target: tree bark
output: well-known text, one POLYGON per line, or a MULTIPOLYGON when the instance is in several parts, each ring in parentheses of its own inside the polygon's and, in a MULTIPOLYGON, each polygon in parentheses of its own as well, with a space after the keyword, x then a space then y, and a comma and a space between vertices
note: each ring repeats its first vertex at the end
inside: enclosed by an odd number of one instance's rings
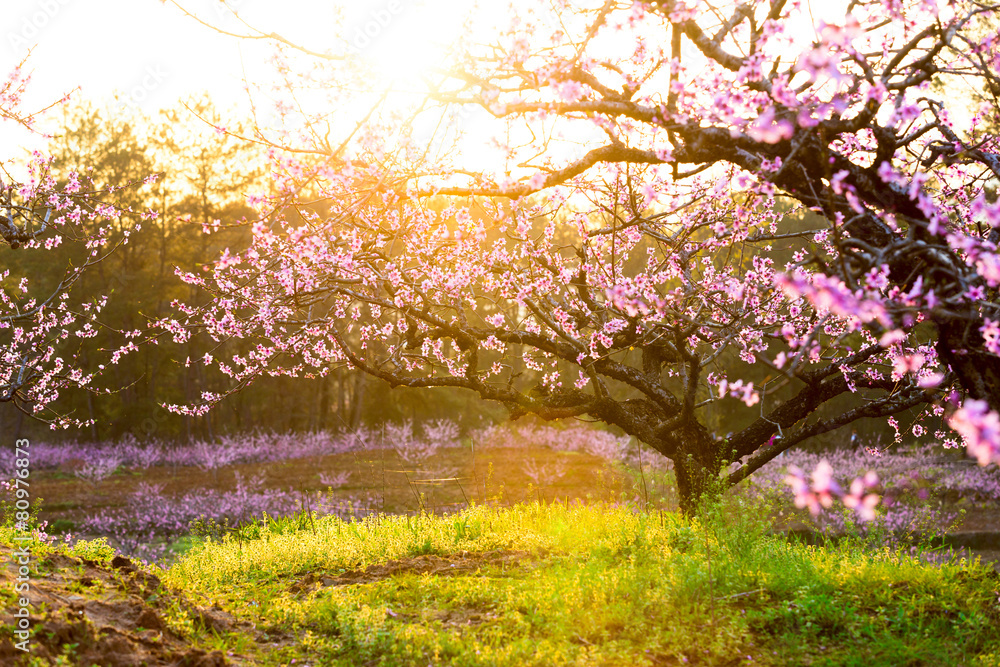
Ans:
POLYGON ((961 384, 971 398, 986 401, 992 409, 1000 411, 1000 358, 988 352, 985 347, 985 342, 979 330, 980 321, 970 320, 953 317, 946 318, 942 317, 935 319, 939 334, 936 347, 940 357, 958 377, 961 384))
POLYGON ((672 458, 674 465, 680 508, 684 515, 691 517, 696 516, 705 497, 721 489, 719 475, 724 462, 718 448, 718 444, 703 428, 685 428, 676 449, 676 453, 672 458))

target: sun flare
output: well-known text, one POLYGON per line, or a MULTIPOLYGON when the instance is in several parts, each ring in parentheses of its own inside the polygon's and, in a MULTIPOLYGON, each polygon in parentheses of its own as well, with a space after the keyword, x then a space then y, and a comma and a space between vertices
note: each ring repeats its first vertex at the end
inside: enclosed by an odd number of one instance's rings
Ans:
POLYGON ((449 48, 461 38, 463 21, 469 10, 469 3, 459 3, 454 0, 425 0, 421 2, 405 2, 401 0, 390 0, 386 2, 364 2, 352 4, 344 10, 344 34, 349 52, 373 67, 379 76, 394 84, 406 83, 430 74, 443 65, 449 48))

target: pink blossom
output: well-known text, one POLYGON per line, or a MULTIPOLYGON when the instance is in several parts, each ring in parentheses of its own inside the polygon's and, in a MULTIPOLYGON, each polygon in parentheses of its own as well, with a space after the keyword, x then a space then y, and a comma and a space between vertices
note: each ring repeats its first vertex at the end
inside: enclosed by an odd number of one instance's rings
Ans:
POLYGON ((785 478, 785 482, 791 486, 795 497, 794 501, 796 506, 802 508, 808 508, 811 514, 817 515, 822 508, 829 508, 832 504, 833 495, 839 495, 840 489, 832 477, 832 468, 824 458, 817 466, 811 476, 812 484, 807 481, 805 474, 801 469, 793 465, 788 467, 788 474, 785 478))
POLYGON ((944 374, 939 372, 933 372, 928 374, 919 376, 917 383, 920 388, 929 389, 938 387, 944 379, 944 374))
POLYGON ((862 521, 869 521, 875 518, 875 509, 880 501, 880 496, 874 493, 866 493, 866 491, 878 485, 879 481, 876 473, 870 471, 862 478, 856 479, 852 482, 849 493, 843 497, 843 505, 855 510, 862 521))
POLYGON ((911 355, 900 355, 894 358, 893 379, 897 380, 902 378, 904 375, 912 373, 915 374, 923 365, 926 357, 920 353, 916 353, 911 355))
POLYGON ((772 144, 789 139, 794 135, 794 126, 786 119, 775 120, 775 110, 773 106, 765 108, 758 118, 747 127, 746 133, 754 140, 772 144))
POLYGON ((1000 356, 1000 323, 985 317, 984 324, 979 330, 983 336, 986 348, 994 354, 1000 356))
POLYGON ((831 507, 835 498, 840 498, 847 507, 855 510, 862 521, 867 521, 875 518, 875 509, 880 499, 878 495, 865 492, 879 484, 878 476, 870 470, 863 478, 855 479, 851 484, 849 493, 845 494, 833 478, 833 468, 826 459, 821 459, 811 476, 811 483, 807 480, 806 475, 798 466, 792 465, 788 466, 788 473, 783 481, 791 487, 796 507, 808 508, 811 514, 818 515, 822 509, 831 507))
POLYGON ((953 413, 948 419, 949 426, 962 436, 967 448, 969 455, 977 459, 979 465, 985 466, 992 462, 1000 463, 1000 415, 995 411, 990 410, 989 404, 984 400, 966 399, 962 406, 953 413))

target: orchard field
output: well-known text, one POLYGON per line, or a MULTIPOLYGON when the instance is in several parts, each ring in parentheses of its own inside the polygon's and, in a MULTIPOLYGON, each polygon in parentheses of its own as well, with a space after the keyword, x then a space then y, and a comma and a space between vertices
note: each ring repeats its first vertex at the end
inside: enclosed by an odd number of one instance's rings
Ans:
POLYGON ((532 422, 461 433, 453 423, 440 420, 423 424, 403 423, 347 434, 255 435, 184 446, 134 442, 36 446, 35 491, 43 498, 38 522, 39 588, 51 603, 40 616, 42 654, 54 664, 170 664, 379 664, 854 664, 996 664, 999 578, 996 574, 999 473, 932 446, 894 447, 876 456, 864 448, 781 457, 747 484, 708 504, 697 521, 680 517, 671 467, 633 442, 586 425, 556 427, 532 422), (815 515, 794 505, 787 466, 813 469, 824 458, 849 477, 876 470, 882 501, 873 520, 862 522, 836 506, 815 515), (87 617, 74 625, 73 609, 87 617))
POLYGON ((0 36, 0 664, 79 665, 1000 665, 1000 4, 993 0, 476 0, 100 0, 5 0, 0 36))
MULTIPOLYGON (((557 427, 531 422, 485 428, 462 435, 454 422, 439 420, 422 424, 403 422, 348 433, 258 434, 178 445, 136 442, 34 444, 35 491, 42 500, 38 515, 50 535, 62 540, 103 537, 124 554, 168 565, 194 532, 217 537, 265 516, 284 517, 310 512, 356 521, 375 514, 450 514, 474 505, 505 506, 528 503, 609 503, 654 512, 678 510, 676 486, 669 462, 631 439, 583 425, 557 427)), ((941 548, 948 545, 976 549, 990 561, 999 555, 1000 475, 995 467, 981 468, 957 453, 930 444, 884 448, 875 443, 817 453, 798 452, 779 459, 731 494, 762 499, 770 506, 774 531, 839 535, 854 531, 867 535, 884 531, 887 544, 941 548), (789 465, 813 471, 821 459, 831 462, 844 484, 871 471, 878 475, 881 500, 876 519, 868 523, 833 505, 813 517, 805 508, 797 508, 787 477, 789 465)))

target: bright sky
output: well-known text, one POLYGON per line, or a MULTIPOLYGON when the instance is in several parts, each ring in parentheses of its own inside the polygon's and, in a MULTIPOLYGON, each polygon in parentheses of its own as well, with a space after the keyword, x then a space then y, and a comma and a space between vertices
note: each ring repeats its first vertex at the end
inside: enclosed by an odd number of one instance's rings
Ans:
MULTIPOLYGON (((187 16, 170 0, 4 0, 0 19, 0 76, 4 76, 31 51, 28 67, 34 74, 21 110, 34 112, 79 86, 78 97, 102 103, 117 93, 119 101, 149 113, 174 104, 180 99, 207 89, 218 107, 247 103, 243 79, 258 82, 272 78, 274 70, 265 63, 274 45, 268 40, 240 40, 217 33, 187 16)), ((480 4, 467 0, 227 0, 248 24, 265 32, 273 32, 315 51, 355 51, 400 81, 434 65, 443 43, 464 37, 463 22, 472 13, 478 40, 491 41, 506 22, 507 2, 493 0, 480 4)), ((175 0, 179 4, 211 25, 243 35, 251 32, 217 0, 175 0)), ((11 123, 0 123, 0 161, 20 156, 25 148, 40 148, 44 143, 11 123)), ((463 120, 467 136, 485 136, 476 117, 463 120)), ((842 0, 810 3, 842 15, 842 0)), ((39 126, 43 130, 53 127, 43 121, 39 126)), ((496 160, 487 150, 481 157, 496 160)))
MULTIPOLYGON (((22 109, 32 111, 45 106, 79 85, 81 97, 97 101, 119 94, 119 98, 148 112, 174 104, 179 98, 208 89, 219 107, 246 100, 242 82, 245 72, 252 82, 269 71, 264 62, 272 47, 264 41, 239 40, 219 34, 184 15, 176 6, 156 0, 4 0, 0 23, 0 76, 5 76, 32 49, 28 67, 34 74, 22 109)), ((385 65, 418 67, 434 57, 426 42, 457 31, 472 3, 453 0, 353 0, 343 9, 342 20, 338 20, 338 2, 319 0, 228 0, 248 23, 267 32, 274 32, 317 51, 333 49, 342 53, 344 45, 358 47, 361 54, 385 65)), ((179 4, 207 22, 233 32, 249 33, 217 0, 178 0, 179 4)), ((0 149, 9 156, 9 146, 25 144, 24 134, 5 124, 0 125, 0 149)))

